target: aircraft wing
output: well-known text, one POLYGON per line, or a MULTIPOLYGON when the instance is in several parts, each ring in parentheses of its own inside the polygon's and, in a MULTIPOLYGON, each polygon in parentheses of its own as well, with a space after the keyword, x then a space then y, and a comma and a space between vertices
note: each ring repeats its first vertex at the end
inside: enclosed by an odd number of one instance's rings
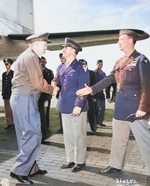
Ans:
MULTIPOLYGON (((119 30, 100 30, 96 31, 92 31, 74 32, 54 33, 50 33, 49 38, 49 40, 53 43, 49 44, 48 45, 48 50, 52 50, 50 51, 56 50, 60 50, 65 38, 68 37, 76 41, 82 47, 96 46, 99 45, 113 44, 118 42, 119 30)), ((13 40, 25 40, 30 34, 11 35, 13 34, 7 36, 13 40)), ((139 36, 139 40, 147 39, 149 36, 150 35, 141 30, 131 29, 134 30, 139 36)))
MULTIPOLYGON (((53 43, 48 46, 49 51, 50 50, 57 50, 61 49, 60 47, 64 42, 64 38, 67 37, 68 37, 74 40, 82 47, 98 46, 99 45, 113 44, 118 42, 119 35, 119 31, 121 30, 100 30, 98 31, 90 31, 76 32, 60 33, 50 34, 49 38, 51 42, 53 43)), ((141 30, 134 30, 139 36, 139 40, 147 39, 149 36, 150 35, 141 30)))
MULTIPOLYGON (((64 42, 66 37, 68 37, 74 40, 82 46, 80 47, 87 47, 101 45, 112 44, 117 43, 120 30, 100 30, 96 31, 92 31, 74 32, 52 33, 49 34, 49 40, 53 43, 48 44, 48 50, 54 51, 55 50, 61 50, 61 46, 64 42)), ((14 59, 18 57, 22 52, 28 48, 28 43, 26 40, 27 37, 31 35, 32 34, 10 34, 7 36, 0 36, 0 59, 6 58, 5 57, 14 59)), ((133 30, 137 32, 139 36, 139 40, 147 39, 150 35, 141 30, 133 30)))
POLYGON ((64 38, 68 37, 74 40, 82 47, 87 47, 92 46, 103 45, 117 43, 118 39, 118 36, 119 30, 111 30, 109 31, 105 30, 103 31, 92 31, 76 32, 64 33, 60 33, 50 34, 49 38, 51 42, 53 43, 48 46, 49 51, 50 50, 56 50, 61 49, 61 46, 64 42, 64 38))

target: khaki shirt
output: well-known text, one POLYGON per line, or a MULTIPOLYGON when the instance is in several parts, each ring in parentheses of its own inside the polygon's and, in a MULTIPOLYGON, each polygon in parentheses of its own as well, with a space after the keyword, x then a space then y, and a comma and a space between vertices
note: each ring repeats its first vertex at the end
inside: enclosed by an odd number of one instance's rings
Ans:
POLYGON ((15 62, 14 73, 14 75, 12 81, 12 94, 27 95, 36 94, 40 92, 43 92, 51 94, 53 93, 53 87, 47 83, 47 82, 44 78, 43 80, 43 75, 39 61, 39 58, 31 48, 29 48, 21 54, 17 59, 15 62))

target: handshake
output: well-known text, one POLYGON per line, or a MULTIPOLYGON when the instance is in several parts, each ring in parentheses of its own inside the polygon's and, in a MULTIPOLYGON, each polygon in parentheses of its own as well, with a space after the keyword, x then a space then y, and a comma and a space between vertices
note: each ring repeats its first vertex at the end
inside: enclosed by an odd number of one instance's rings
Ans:
POLYGON ((59 87, 57 87, 57 85, 55 81, 54 80, 51 82, 51 86, 53 86, 54 90, 53 89, 53 94, 51 95, 55 95, 55 97, 58 91, 59 91, 59 87))

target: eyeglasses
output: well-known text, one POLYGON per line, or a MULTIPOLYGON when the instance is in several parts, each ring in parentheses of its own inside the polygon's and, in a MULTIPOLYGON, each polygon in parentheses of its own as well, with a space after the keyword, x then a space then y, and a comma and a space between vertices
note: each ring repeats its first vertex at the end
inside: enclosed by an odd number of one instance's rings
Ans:
POLYGON ((4 64, 7 66, 10 64, 6 63, 4 64))

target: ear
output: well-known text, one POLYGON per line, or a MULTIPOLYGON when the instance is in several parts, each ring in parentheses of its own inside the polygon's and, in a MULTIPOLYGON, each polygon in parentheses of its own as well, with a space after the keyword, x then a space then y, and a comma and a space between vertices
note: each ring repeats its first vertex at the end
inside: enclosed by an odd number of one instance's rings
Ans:
POLYGON ((130 36, 129 41, 130 44, 133 43, 133 37, 132 39, 130 36))
POLYGON ((35 44, 36 47, 40 46, 39 45, 39 41, 36 41, 35 44))
POLYGON ((73 54, 74 52, 75 54, 76 50, 74 48, 70 47, 73 54))

